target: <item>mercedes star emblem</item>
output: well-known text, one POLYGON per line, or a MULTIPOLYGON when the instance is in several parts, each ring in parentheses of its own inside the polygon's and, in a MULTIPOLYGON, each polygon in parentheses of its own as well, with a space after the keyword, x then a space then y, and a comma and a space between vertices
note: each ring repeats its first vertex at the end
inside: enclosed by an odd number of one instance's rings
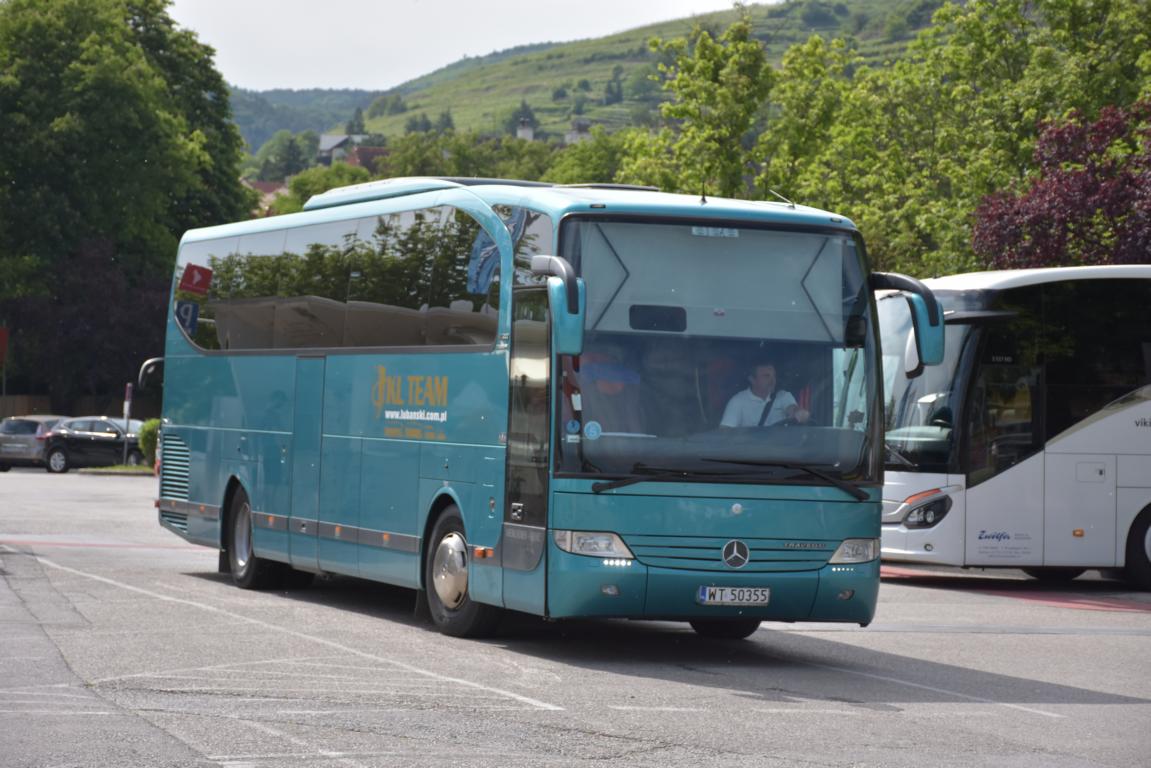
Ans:
POLYGON ((749 560, 749 550, 747 545, 743 542, 739 540, 731 540, 724 545, 722 552, 722 559, 729 567, 736 568, 744 567, 749 560))

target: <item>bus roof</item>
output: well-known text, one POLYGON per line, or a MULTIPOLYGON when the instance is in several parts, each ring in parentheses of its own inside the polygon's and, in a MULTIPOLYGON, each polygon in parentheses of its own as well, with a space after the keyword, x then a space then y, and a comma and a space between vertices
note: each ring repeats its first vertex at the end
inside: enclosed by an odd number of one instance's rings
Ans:
POLYGON ((1000 290, 1048 283, 1077 280, 1120 279, 1151 279, 1151 264, 1145 265, 1111 265, 1039 268, 987 271, 964 273, 927 279, 925 283, 934 290, 970 291, 975 290, 1000 290))
POLYGON ((308 199, 304 212, 217 225, 189 231, 182 237, 185 242, 266 231, 398 210, 397 205, 386 201, 432 193, 433 199, 422 203, 435 206, 434 193, 465 189, 490 206, 530 207, 558 220, 571 213, 642 215, 681 217, 705 220, 753 221, 805 226, 824 226, 853 230, 856 225, 845 217, 817 209, 785 202, 754 201, 695 195, 665 193, 649 187, 609 184, 557 185, 540 182, 476 178, 407 177, 375 181, 330 190, 308 199))

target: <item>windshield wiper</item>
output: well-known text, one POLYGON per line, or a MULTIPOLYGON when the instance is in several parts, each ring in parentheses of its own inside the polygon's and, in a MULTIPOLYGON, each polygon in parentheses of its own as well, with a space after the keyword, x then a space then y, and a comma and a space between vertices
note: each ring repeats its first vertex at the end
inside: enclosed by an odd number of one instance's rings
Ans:
POLYGON ((914 468, 918 466, 898 450, 894 446, 891 442, 885 440, 884 444, 887 453, 889 457, 894 459, 894 462, 888 461, 885 463, 894 463, 906 467, 914 468))
POLYGON ((721 477, 730 476, 734 473, 727 471, 719 471, 711 472, 678 468, 673 468, 653 466, 639 462, 632 466, 632 474, 609 481, 601 481, 593 483, 591 487, 593 492, 597 493, 646 481, 663 481, 701 477, 721 477))
POLYGON ((744 459, 710 458, 703 458, 704 461, 763 467, 773 467, 801 471, 820 479, 831 485, 840 489, 860 501, 868 500, 869 496, 865 491, 853 484, 809 466, 784 462, 778 462, 744 459))

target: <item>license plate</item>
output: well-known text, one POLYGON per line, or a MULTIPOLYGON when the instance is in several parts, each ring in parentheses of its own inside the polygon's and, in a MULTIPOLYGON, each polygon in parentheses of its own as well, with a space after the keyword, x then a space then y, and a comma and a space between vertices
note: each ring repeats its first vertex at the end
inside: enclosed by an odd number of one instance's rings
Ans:
POLYGON ((732 605, 743 606, 768 604, 770 592, 769 588, 763 587, 726 587, 700 586, 697 595, 697 602, 704 605, 732 605))

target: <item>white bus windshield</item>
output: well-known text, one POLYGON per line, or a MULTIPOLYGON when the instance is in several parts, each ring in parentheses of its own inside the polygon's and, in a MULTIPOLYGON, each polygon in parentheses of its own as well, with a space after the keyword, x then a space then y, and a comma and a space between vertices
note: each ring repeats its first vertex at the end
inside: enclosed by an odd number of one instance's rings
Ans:
MULTIPOLYGON (((888 448, 886 465, 888 469, 946 472, 955 459, 957 423, 963 392, 961 367, 964 351, 972 341, 973 325, 949 323, 945 329, 945 357, 941 365, 924 367, 918 376, 908 377, 906 370, 915 365, 912 321, 907 301, 900 293, 893 292, 878 297, 877 306, 881 342, 884 389, 884 418, 885 440, 888 448)), ((978 296, 936 291, 946 314, 981 307, 978 296)))

